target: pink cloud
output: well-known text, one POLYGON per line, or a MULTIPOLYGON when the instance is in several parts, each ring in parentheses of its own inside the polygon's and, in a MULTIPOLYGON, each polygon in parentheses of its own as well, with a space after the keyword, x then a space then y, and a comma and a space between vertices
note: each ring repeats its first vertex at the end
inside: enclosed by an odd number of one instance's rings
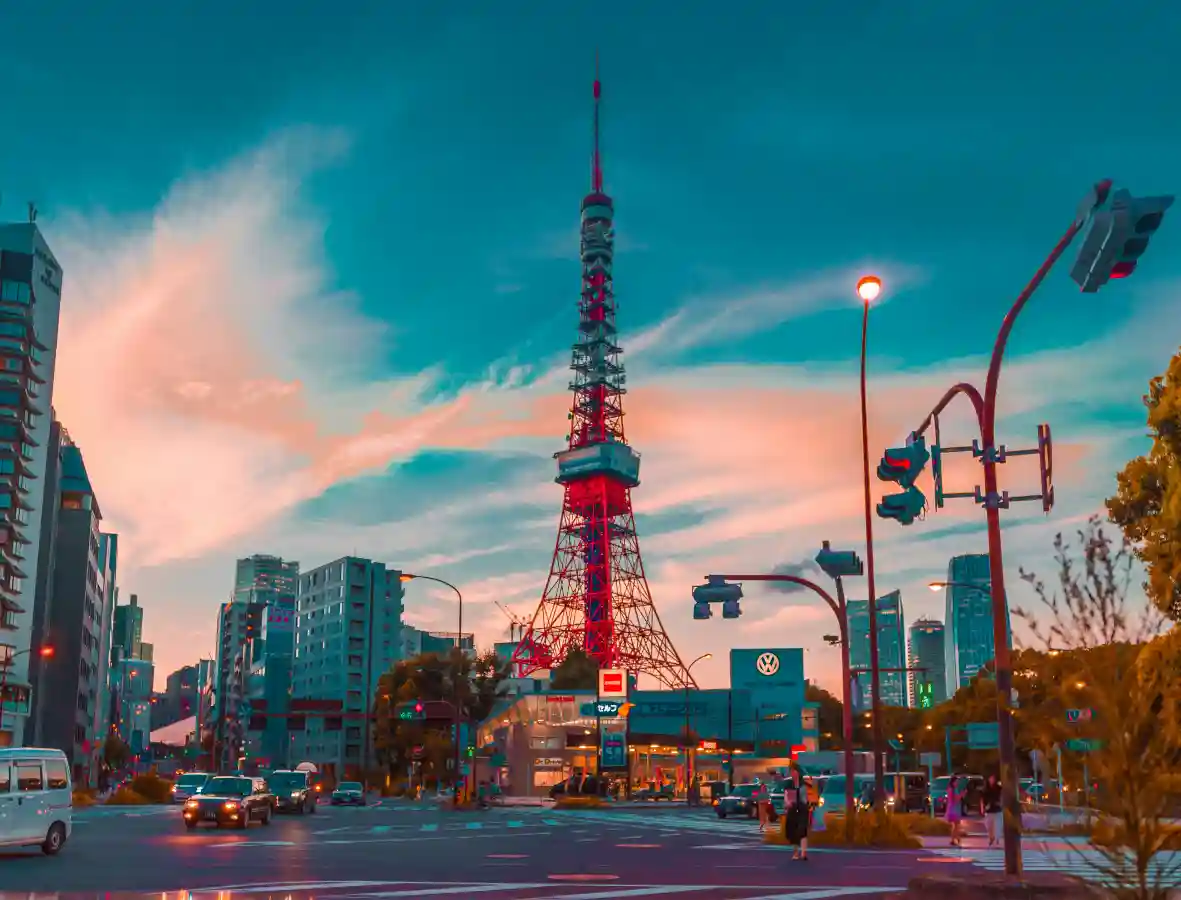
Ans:
POLYGON ((319 234, 292 204, 293 178, 342 151, 341 140, 334 134, 299 131, 212 176, 178 185, 150 219, 130 221, 78 216, 59 224, 49 235, 66 269, 66 302, 63 306, 54 402, 59 416, 82 448, 110 527, 123 533, 130 557, 141 565, 194 556, 249 532, 335 483, 416 453, 436 428, 468 407, 468 398, 433 406, 417 401, 429 376, 376 386, 349 379, 349 367, 373 349, 384 328, 359 316, 352 298, 332 294, 320 259, 319 234))

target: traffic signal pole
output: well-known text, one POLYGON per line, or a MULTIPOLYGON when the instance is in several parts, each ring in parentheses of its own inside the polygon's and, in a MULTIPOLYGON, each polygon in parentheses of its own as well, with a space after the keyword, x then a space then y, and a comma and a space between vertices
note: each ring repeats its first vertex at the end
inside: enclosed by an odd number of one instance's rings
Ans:
MULTIPOLYGON (((837 583, 838 599, 834 599, 824 588, 805 578, 782 574, 709 575, 706 580, 711 583, 725 581, 737 582, 752 581, 791 583, 809 589, 824 599, 837 617, 842 647, 842 690, 844 747, 846 786, 846 832, 851 842, 852 836, 854 796, 853 767, 854 763, 852 706, 848 624, 843 589, 839 577, 837 583)), ((732 762, 729 778, 733 781, 732 762)))
POLYGON ((1012 715, 1012 663, 1005 588, 1003 551, 999 514, 1001 506, 1008 504, 1008 497, 999 491, 997 464, 1003 461, 996 443, 996 404, 1004 352, 1015 321, 1046 276, 1085 225, 1094 211, 1105 202, 1112 186, 1109 180, 1097 184, 1080 206, 1076 218, 1011 307, 1003 321, 993 348, 983 397, 971 384, 960 383, 950 389, 913 434, 921 435, 955 396, 962 394, 968 397, 975 409, 981 436, 984 488, 983 502, 986 510, 997 691, 998 744, 1004 812, 1003 837, 1006 875, 1019 875, 1022 869, 1020 824, 1021 820, 1014 727, 1012 715))

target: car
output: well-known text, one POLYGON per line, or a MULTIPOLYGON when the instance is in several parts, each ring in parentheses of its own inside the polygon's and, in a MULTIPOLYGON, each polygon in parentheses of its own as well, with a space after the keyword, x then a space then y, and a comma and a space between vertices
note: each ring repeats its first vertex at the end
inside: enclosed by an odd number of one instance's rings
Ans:
POLYGON ((213 777, 210 773, 193 772, 179 775, 171 788, 172 802, 183 802, 200 793, 204 785, 213 777))
POLYGON ((16 748, 0 748, 0 847, 40 846, 45 855, 57 855, 71 835, 73 806, 70 770, 67 758, 61 749, 16 748))
POLYGON ((208 781, 199 794, 184 802, 183 818, 186 829, 191 830, 203 824, 210 824, 220 828, 227 826, 245 829, 253 822, 269 826, 274 811, 275 799, 270 792, 264 779, 244 776, 215 776, 208 781))
POLYGON ((334 805, 366 805, 364 786, 358 782, 341 782, 332 793, 330 802, 334 805))
POLYGON ((758 813, 758 801, 768 799, 768 786, 764 784, 747 783, 737 785, 718 800, 715 809, 719 818, 725 819, 730 815, 738 815, 754 818, 758 813))
POLYGON ((276 802, 275 808, 277 812, 293 812, 300 815, 317 813, 318 793, 307 771, 277 770, 270 773, 266 778, 266 783, 276 802))

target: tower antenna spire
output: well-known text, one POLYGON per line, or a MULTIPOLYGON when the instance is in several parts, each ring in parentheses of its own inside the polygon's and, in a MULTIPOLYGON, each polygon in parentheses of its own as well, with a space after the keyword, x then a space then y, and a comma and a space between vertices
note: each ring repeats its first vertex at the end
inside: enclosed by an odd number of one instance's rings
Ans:
POLYGON ((594 138, 592 178, 592 192, 601 194, 603 186, 600 147, 600 118, 601 84, 599 76, 599 55, 596 49, 595 60, 595 75, 593 85, 594 111, 594 138))

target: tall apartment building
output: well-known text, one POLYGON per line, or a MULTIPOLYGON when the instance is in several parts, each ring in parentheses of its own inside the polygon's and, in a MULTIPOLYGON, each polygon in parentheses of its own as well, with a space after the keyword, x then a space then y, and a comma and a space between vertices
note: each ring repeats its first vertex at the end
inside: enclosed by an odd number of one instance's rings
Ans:
MULTIPOLYGON (((946 624, 945 659, 947 692, 950 697, 962 687, 970 683, 983 668, 995 659, 995 648, 991 594, 991 580, 988 554, 971 554, 953 557, 949 562, 946 595, 946 624)), ((1006 599, 1006 626, 1011 644, 1011 619, 1006 599)))
POLYGON ((0 746, 24 744, 33 687, 29 677, 30 658, 38 649, 33 642, 44 491, 42 481, 47 470, 51 406, 63 272, 31 216, 28 223, 0 225, 0 668, 4 669, 0 694, 0 746))
POLYGON ((922 618, 912 623, 909 629, 909 645, 908 666, 912 669, 910 673, 910 704, 912 708, 920 706, 919 698, 920 686, 929 685, 931 705, 936 705, 948 699, 945 665, 945 631, 943 623, 932 619, 922 618))
POLYGON ((166 677, 165 690, 155 695, 152 713, 152 729, 154 730, 197 715, 199 685, 198 680, 198 666, 188 665, 174 671, 166 677))
POLYGON ((281 716, 290 710, 296 615, 293 609, 285 604, 273 603, 265 607, 260 635, 242 647, 235 670, 235 679, 240 682, 239 692, 247 710, 267 713, 263 718, 246 715, 239 706, 240 759, 253 769, 284 768, 296 765, 302 760, 290 759, 291 739, 286 719, 281 716))
POLYGON ((131 594, 127 605, 117 606, 114 612, 114 621, 112 639, 112 651, 115 658, 140 658, 143 628, 143 608, 139 606, 137 594, 131 594))
POLYGON ((236 713, 241 697, 241 677, 234 674, 240 664, 240 654, 244 646, 261 633, 265 604, 232 600, 222 604, 218 613, 215 670, 211 712, 220 767, 229 767, 234 761, 232 745, 236 739, 236 713))
POLYGON ((154 677, 153 663, 132 658, 119 660, 113 669, 113 675, 116 715, 113 722, 114 728, 136 757, 150 750, 151 712, 154 677))
POLYGON ((293 674, 293 698, 333 701, 344 715, 339 718, 308 715, 305 729, 294 733, 293 750, 301 761, 310 761, 339 777, 356 775, 371 764, 372 737, 368 722, 378 680, 400 657, 404 590, 400 571, 366 559, 347 557, 300 574, 293 674))
POLYGON ((104 532, 100 534, 99 551, 99 563, 102 581, 105 587, 103 606, 102 633, 106 636, 104 648, 99 661, 99 682, 103 701, 96 706, 95 732, 99 744, 110 733, 114 718, 114 712, 112 708, 111 671, 112 643, 115 613, 118 603, 117 573, 118 569, 118 534, 104 532))
POLYGON ((104 632, 106 589, 100 551, 102 514, 87 473, 82 453, 63 428, 57 430, 61 443, 60 507, 56 519, 56 535, 52 544, 53 586, 47 618, 47 641, 53 648, 52 664, 44 666, 41 677, 47 695, 37 704, 38 742, 63 750, 71 762, 75 783, 90 784, 97 782, 97 746, 106 735, 95 733, 105 718, 102 709, 106 694, 102 679, 104 658, 110 654, 110 632, 104 632))
MULTIPOLYGON (((880 688, 882 704, 903 707, 908 705, 906 662, 906 642, 902 598, 899 590, 877 597, 878 668, 895 670, 880 672, 880 688)), ((847 602, 847 612, 850 641, 850 662, 855 673, 858 690, 854 694, 858 710, 870 707, 871 696, 871 662, 869 632, 869 601, 852 599, 847 602)))
POLYGON ((299 563, 271 555, 257 554, 250 557, 237 560, 234 593, 235 602, 267 604, 277 602, 294 603, 299 573, 299 563))
POLYGON ((50 642, 50 610, 54 587, 57 527, 61 496, 62 458, 62 427, 53 411, 46 452, 46 460, 39 554, 37 567, 32 630, 28 667, 28 676, 32 689, 29 720, 25 735, 26 744, 38 746, 48 746, 42 718, 49 705, 46 701, 46 672, 53 664, 53 659, 42 655, 41 650, 48 652, 55 650, 50 642))

